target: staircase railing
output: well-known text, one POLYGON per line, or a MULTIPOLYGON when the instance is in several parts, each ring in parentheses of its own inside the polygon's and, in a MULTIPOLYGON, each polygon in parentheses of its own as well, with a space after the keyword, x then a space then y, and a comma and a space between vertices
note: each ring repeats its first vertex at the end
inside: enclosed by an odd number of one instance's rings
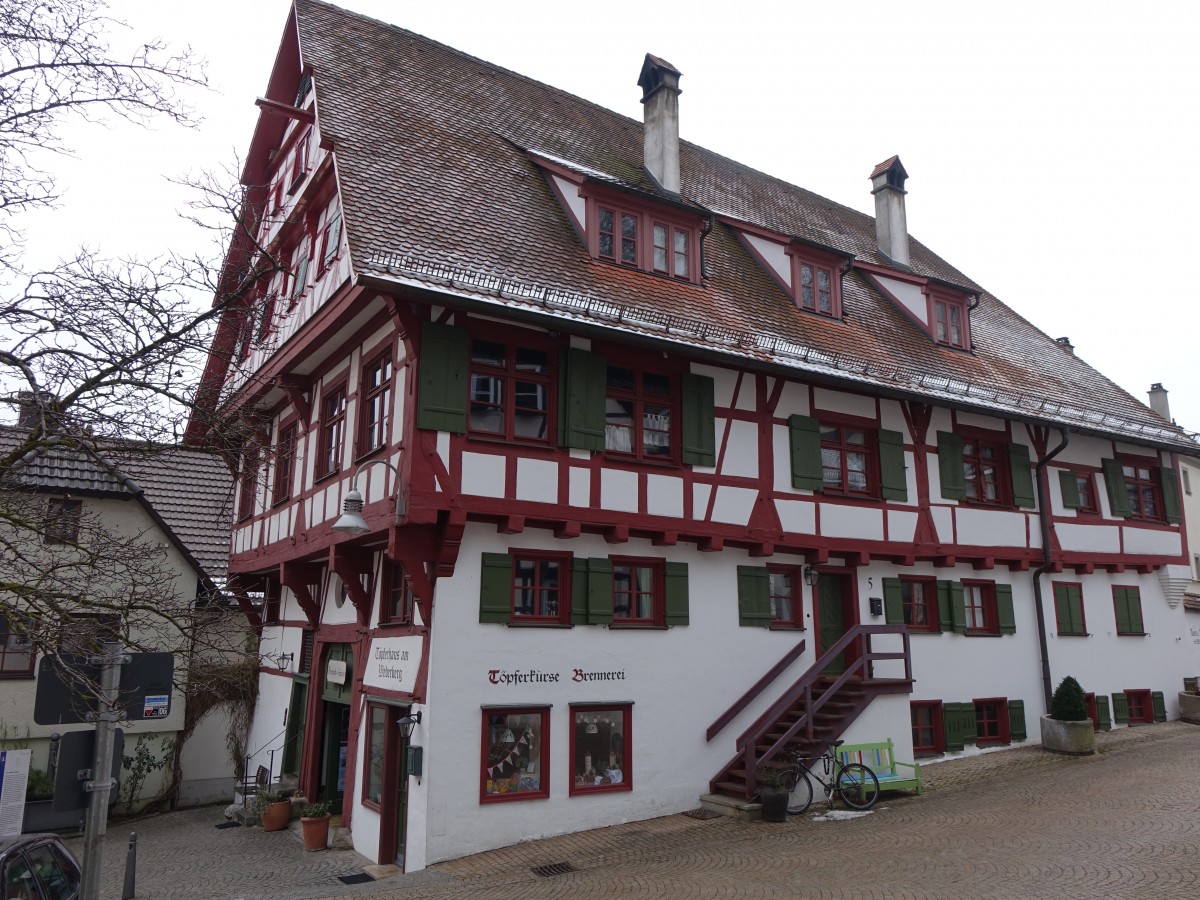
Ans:
POLYGON ((756 775, 758 767, 773 758, 803 731, 805 738, 812 739, 815 716, 852 678, 870 679, 873 675, 875 662, 890 660, 904 660, 904 679, 911 682, 912 674, 908 628, 904 625, 855 625, 849 629, 786 691, 738 737, 736 744, 744 765, 747 796, 753 796, 757 788, 756 775), (803 698, 805 711, 786 731, 761 753, 756 753, 757 740, 803 698), (814 688, 828 667, 852 645, 857 645, 858 654, 831 683, 824 684, 819 692, 814 694, 814 688), (872 636, 895 634, 901 635, 903 648, 902 652, 880 652, 872 649, 872 636))

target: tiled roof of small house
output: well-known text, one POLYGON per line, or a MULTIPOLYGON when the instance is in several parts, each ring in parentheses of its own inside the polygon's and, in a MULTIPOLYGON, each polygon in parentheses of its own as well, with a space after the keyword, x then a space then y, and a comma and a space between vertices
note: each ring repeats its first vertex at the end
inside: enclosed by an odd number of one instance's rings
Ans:
MULTIPOLYGON (((843 280, 843 322, 803 313, 742 246, 731 226, 719 220, 704 241, 706 276, 701 287, 593 261, 530 154, 561 160, 573 169, 644 193, 660 193, 643 168, 642 123, 392 25, 311 0, 295 0, 301 65, 312 74, 321 139, 333 146, 354 273, 602 326, 620 317, 620 329, 694 348, 792 368, 805 377, 956 405, 1195 451, 1185 435, 913 238, 911 270, 980 295, 972 316, 973 354, 938 347, 854 269, 843 280)), ((685 141, 680 146, 681 189, 678 202, 842 252, 863 263, 893 265, 877 248, 874 218, 685 141)))
MULTIPOLYGON (((93 448, 72 442, 63 445, 39 447, 13 465, 10 478, 16 487, 45 493, 105 497, 126 497, 139 500, 186 554, 190 555, 205 575, 216 581, 223 579, 227 566, 231 520, 232 477, 224 463, 213 454, 189 448, 173 446, 147 448, 114 442, 98 442, 93 448)), ((25 430, 0 425, 0 453, 16 447, 25 430)))

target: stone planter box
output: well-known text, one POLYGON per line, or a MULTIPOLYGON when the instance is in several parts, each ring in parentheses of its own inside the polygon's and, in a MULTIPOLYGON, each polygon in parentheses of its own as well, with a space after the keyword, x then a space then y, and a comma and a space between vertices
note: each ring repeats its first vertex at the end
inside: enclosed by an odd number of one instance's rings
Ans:
POLYGON ((1193 694, 1181 692, 1178 695, 1180 719, 1191 724, 1200 724, 1200 694, 1193 694))
POLYGON ((1090 755, 1095 753, 1094 725, 1090 719, 1078 721, 1063 721, 1052 719, 1048 714, 1040 718, 1042 746, 1046 751, 1070 755, 1090 755))

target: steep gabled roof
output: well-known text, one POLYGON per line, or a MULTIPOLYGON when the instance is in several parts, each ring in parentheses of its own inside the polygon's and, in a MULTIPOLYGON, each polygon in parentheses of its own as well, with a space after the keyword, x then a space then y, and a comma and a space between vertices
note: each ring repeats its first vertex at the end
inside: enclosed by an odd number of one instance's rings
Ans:
MULTIPOLYGON (((183 447, 144 447, 108 441, 87 447, 76 442, 38 447, 14 464, 10 474, 13 487, 37 492, 134 500, 142 506, 201 575, 217 583, 224 578, 228 560, 231 519, 232 478, 223 462, 214 454, 183 447)), ((0 426, 0 452, 16 447, 26 432, 11 426, 0 426)))
MULTIPOLYGON (((805 314, 752 258, 729 223, 718 221, 703 243, 708 276, 699 287, 595 262, 584 249, 531 153, 640 192, 660 193, 642 168, 642 123, 399 28, 312 0, 295 0, 300 63, 313 77, 321 139, 333 146, 353 267, 360 280, 430 289, 467 300, 608 327, 619 318, 622 332, 790 368, 813 378, 966 407, 1194 452, 1197 447, 1181 432, 914 239, 911 243, 912 272, 961 287, 980 298, 972 317, 973 354, 936 346, 855 270, 845 276, 842 322, 805 314)), ((892 265, 876 246, 875 219, 687 142, 681 142, 679 201, 723 217, 840 251, 862 263, 892 265)))

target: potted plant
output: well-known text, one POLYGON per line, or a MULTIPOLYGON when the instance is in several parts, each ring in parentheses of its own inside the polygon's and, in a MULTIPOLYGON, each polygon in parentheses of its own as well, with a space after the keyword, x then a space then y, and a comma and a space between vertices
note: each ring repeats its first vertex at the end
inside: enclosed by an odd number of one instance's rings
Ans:
POLYGON ((1088 715, 1085 695, 1079 683, 1070 675, 1062 680, 1052 697, 1049 714, 1041 717, 1041 735, 1043 748, 1049 751, 1070 755, 1089 755, 1095 752, 1094 725, 1088 715))
POLYGON ((256 797, 256 805, 262 827, 266 831, 280 831, 286 829, 291 817, 291 797, 293 792, 289 789, 279 790, 260 790, 256 797))
POLYGON ((306 851, 325 850, 328 844, 329 825, 331 817, 331 803, 327 801, 319 801, 305 804, 301 812, 301 822, 305 847, 306 851))
POLYGON ((756 770, 756 780, 759 787, 759 801, 761 805, 761 816, 764 822, 783 822, 787 820, 788 790, 788 781, 791 770, 789 767, 774 763, 765 763, 756 770))

